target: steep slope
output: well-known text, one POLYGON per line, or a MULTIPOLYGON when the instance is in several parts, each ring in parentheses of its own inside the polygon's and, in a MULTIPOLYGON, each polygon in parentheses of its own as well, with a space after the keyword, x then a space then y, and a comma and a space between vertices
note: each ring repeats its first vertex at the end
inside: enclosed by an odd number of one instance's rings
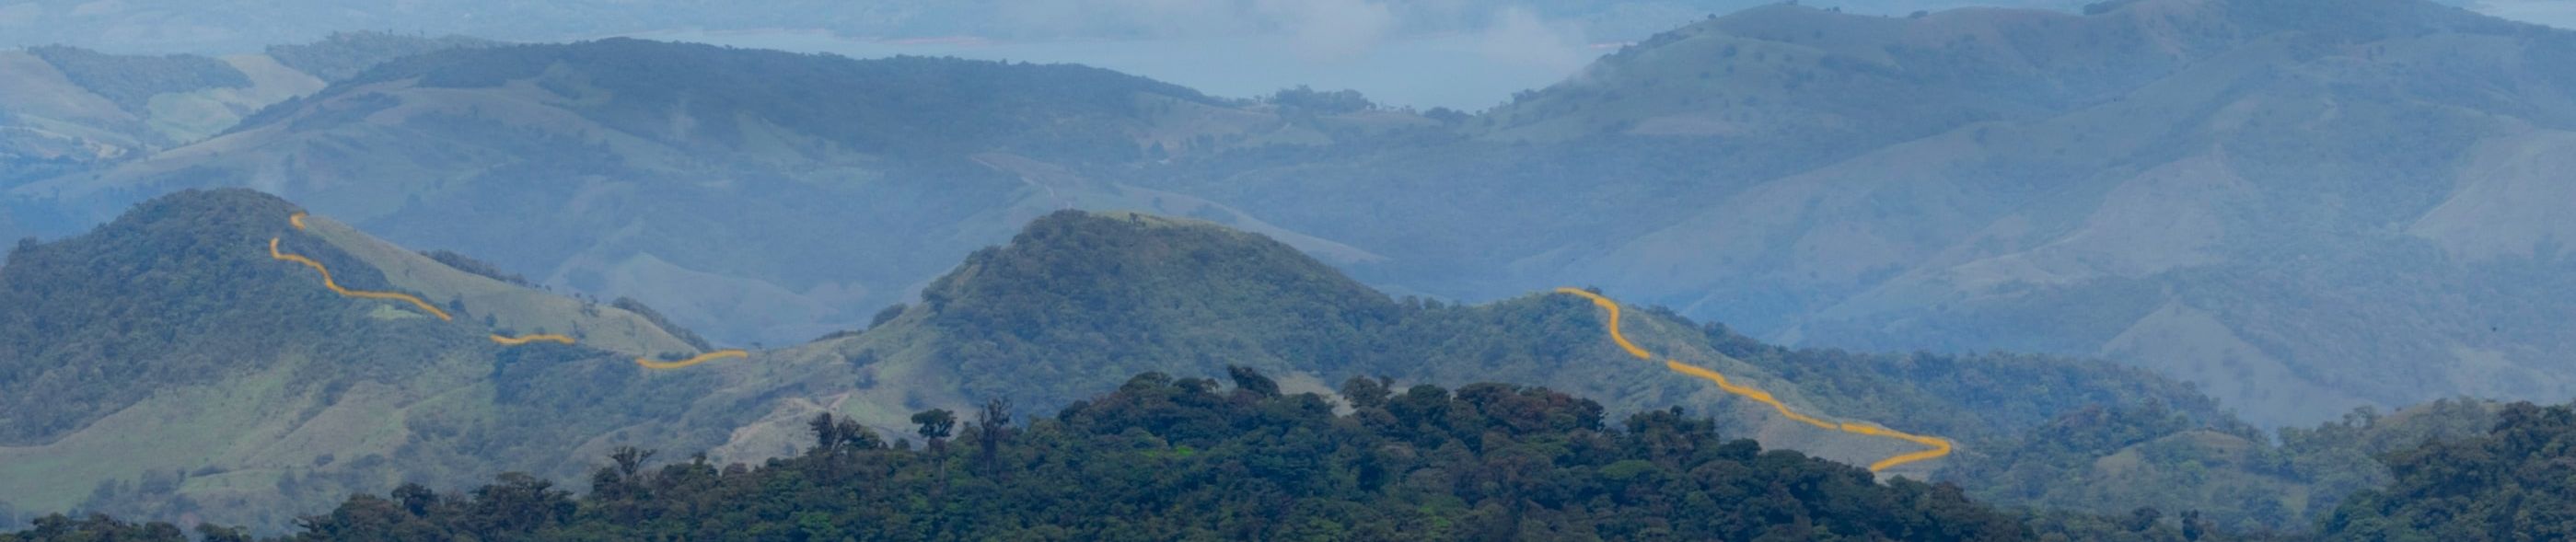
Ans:
POLYGON ((756 413, 752 406, 691 403, 722 385, 717 373, 649 375, 634 358, 695 349, 637 313, 547 294, 466 273, 315 217, 277 198, 241 189, 156 197, 92 233, 55 242, 20 244, 0 272, 0 386, 13 391, 0 400, 0 492, 16 509, 34 511, 79 508, 174 519, 184 515, 271 527, 353 491, 378 491, 401 479, 467 481, 504 469, 571 475, 610 440, 709 448, 756 413), (344 296, 325 287, 321 274, 287 256, 328 268, 332 282, 348 290, 434 300, 435 312, 407 301, 344 296), (579 344, 496 345, 495 333, 566 333, 579 344))
POLYGON ((2576 335, 2543 323, 2574 315, 2560 243, 2576 224, 2551 208, 2568 185, 2555 167, 2576 121, 2576 34, 2494 19, 2422 0, 2147 0, 2101 3, 2084 14, 1970 8, 1906 18, 1861 16, 1786 4, 1754 9, 1672 31, 1608 57, 1576 77, 1461 123, 1456 137, 1285 153, 1229 153, 1146 171, 1149 185, 1233 205, 1276 225, 1399 258, 1348 268, 1370 283, 1464 299, 1493 298, 1567 282, 1596 284, 1786 343, 1871 349, 2014 350, 2108 357, 2192 381, 2266 425, 2307 424, 2364 404, 2401 405, 2461 394, 2528 398, 2564 395, 2576 386, 2558 352, 2576 346, 2576 335))
MULTIPOLYGON (((179 187, 248 186, 286 195, 405 245, 459 250, 526 273, 543 285, 644 302, 723 343, 791 343, 861 323, 873 308, 904 299, 973 248, 1002 240, 1027 219, 1062 207, 1165 208, 1259 228, 1258 221, 1195 198, 1130 187, 1069 172, 1075 164, 1123 164, 1254 141, 1332 141, 1332 131, 1382 131, 1425 121, 1407 115, 1370 111, 1298 116, 1276 107, 1223 103, 1183 88, 1097 69, 920 58, 869 60, 615 39, 591 42, 459 50, 396 61, 303 99, 269 108, 222 136, 95 175, 62 177, 18 187, 7 198, 61 211, 60 225, 75 228, 133 199, 179 187)), ((1308 238, 1300 244, 1333 253, 1333 243, 1308 238)))

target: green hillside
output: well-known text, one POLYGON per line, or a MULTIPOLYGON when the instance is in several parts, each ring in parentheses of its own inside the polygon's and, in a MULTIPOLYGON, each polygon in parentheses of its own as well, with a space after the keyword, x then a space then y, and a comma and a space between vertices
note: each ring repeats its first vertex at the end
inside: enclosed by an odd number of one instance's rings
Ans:
MULTIPOLYGON (((1284 390, 1324 391, 1355 377, 1392 377, 1396 387, 1501 382, 1573 390, 1598 399, 1614 415, 1680 406, 1711 415, 1722 432, 1851 464, 1866 464, 1916 447, 1818 430, 1783 419, 1767 407, 1719 392, 1707 383, 1629 358, 1607 339, 1599 310, 1572 295, 1536 295, 1476 306, 1388 298, 1275 241, 1193 221, 1124 213, 1061 212, 1035 221, 1009 245, 981 251, 925 291, 922 304, 892 308, 876 328, 830 338, 788 351, 861 383, 837 410, 881 429, 905 427, 909 413, 931 408, 968 409, 986 399, 1007 398, 1022 411, 1041 415, 1136 372, 1214 375, 1239 364, 1273 375, 1284 390)), ((2344 496, 2390 479, 2371 454, 2476 432, 2485 423, 2481 407, 2452 402, 2269 434, 2235 418, 2192 387, 2098 361, 2027 355, 1873 354, 1774 346, 1655 307, 1635 307, 1622 322, 1628 335, 1650 350, 1727 373, 1730 379, 1765 389, 1802 411, 1950 438, 1962 444, 1955 457, 1888 473, 1949 481, 2000 504, 2116 515, 2143 507, 2198 512, 2212 525, 2245 531, 2306 530, 2344 496)))
POLYGON ((462 483, 505 469, 574 476, 599 439, 709 448, 757 413, 691 404, 720 384, 713 374, 648 375, 630 362, 636 356, 693 349, 637 314, 478 278, 312 217, 301 231, 287 221, 300 207, 246 190, 186 191, 150 201, 92 233, 55 242, 20 244, 0 272, 0 386, 16 391, 0 399, 0 499, 26 511, 80 509, 159 518, 193 515, 230 523, 282 527, 293 514, 358 491, 381 491, 400 479, 462 483), (407 293, 438 300, 456 319, 445 322, 407 303, 342 297, 323 287, 317 272, 266 253, 272 237, 285 252, 321 262, 348 289, 407 293), (583 345, 496 346, 487 336, 512 331, 486 322, 577 335, 583 345), (702 423, 716 431, 686 431, 702 423))
MULTIPOLYGON (((1728 395, 1700 380, 1630 358, 1607 338, 1603 313, 1581 298, 1559 294, 1527 296, 1479 306, 1389 298, 1276 241, 1194 221, 1119 213, 1060 212, 1037 220, 1009 245, 981 251, 924 291, 923 299, 862 333, 835 336, 790 352, 852 362, 861 392, 841 410, 878 427, 901 427, 908 413, 931 407, 959 408, 997 397, 1042 413, 1119 382, 1117 375, 1148 371, 1215 375, 1232 365, 1273 373, 1287 390, 1323 391, 1354 377, 1389 377, 1400 383, 1455 385, 1484 381, 1546 386, 1596 397, 1617 414, 1682 406, 1712 411, 1723 430, 1855 465, 1918 449, 1909 444, 1819 430, 1781 418, 1768 407, 1728 395)), ((1733 380, 1767 389, 1800 410, 1974 442, 2007 439, 2085 405, 2171 404, 2215 423, 2225 416, 2189 388, 2138 371, 2077 360, 2029 356, 1874 355, 1776 348, 1658 310, 1645 308, 1622 321, 1627 334, 1651 350, 1726 373, 1733 380)), ((1938 464, 1901 472, 1921 478, 1938 464)))

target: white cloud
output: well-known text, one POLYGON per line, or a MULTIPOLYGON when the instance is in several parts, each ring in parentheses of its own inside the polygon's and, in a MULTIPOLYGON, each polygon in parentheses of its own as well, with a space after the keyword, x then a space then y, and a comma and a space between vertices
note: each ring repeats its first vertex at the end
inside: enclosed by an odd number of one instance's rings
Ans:
POLYGON ((1491 24, 1478 35, 1479 52, 1491 59, 1568 72, 1578 69, 1589 61, 1586 42, 1580 27, 1568 24, 1551 24, 1530 11, 1515 7, 1502 10, 1496 13, 1491 24))

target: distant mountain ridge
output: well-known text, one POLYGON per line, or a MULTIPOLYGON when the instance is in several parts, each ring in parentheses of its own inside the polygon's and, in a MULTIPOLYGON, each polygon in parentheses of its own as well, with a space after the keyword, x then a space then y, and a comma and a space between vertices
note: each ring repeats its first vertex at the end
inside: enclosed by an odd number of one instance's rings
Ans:
POLYGON ((1190 89, 1093 68, 907 57, 872 61, 611 38, 593 42, 458 50, 397 60, 305 98, 272 106, 212 140, 89 176, 62 177, 18 187, 0 200, 52 211, 38 227, 73 228, 150 195, 190 186, 248 186, 279 193, 409 245, 463 250, 551 285, 640 300, 721 343, 791 343, 862 323, 876 308, 905 299, 971 249, 1004 239, 1027 219, 1070 205, 1140 207, 1209 218, 1270 234, 1341 261, 1383 258, 1320 239, 1304 238, 1201 199, 1076 175, 1073 170, 1274 142, 1300 144, 1437 123, 1388 111, 1311 112, 1210 98, 1190 89))
MULTIPOLYGON (((217 135, 261 108, 322 89, 325 85, 386 60, 440 49, 483 46, 491 43, 464 37, 428 38, 364 32, 334 34, 318 43, 270 46, 264 54, 231 55, 219 58, 193 55, 118 55, 65 46, 43 46, 0 52, 0 68, 12 76, 0 85, 0 189, 51 176, 78 174, 217 135)), ((15 240, 26 226, 0 221, 0 236, 15 240)))
POLYGON ((1790 5, 1752 9, 1669 32, 1604 59, 1579 76, 1462 123, 1457 138, 1422 146, 1347 147, 1286 157, 1243 154, 1194 160, 1143 183, 1228 203, 1271 223, 1402 260, 1349 268, 1373 284, 1474 300, 1564 282, 1590 282, 1788 344, 1949 351, 1995 348, 2109 357, 2194 382, 2264 425, 2302 425, 2362 404, 2401 405, 2459 394, 2540 399, 2576 389, 2558 352, 2576 346, 2576 335, 2543 323, 2573 314, 2559 240, 2576 235, 2576 222, 2546 211, 2571 186, 2553 172, 2576 119, 2576 34, 2415 0, 2321 1, 2149 0, 2103 4, 2085 14, 1972 8, 1907 17, 1872 17, 1790 5))

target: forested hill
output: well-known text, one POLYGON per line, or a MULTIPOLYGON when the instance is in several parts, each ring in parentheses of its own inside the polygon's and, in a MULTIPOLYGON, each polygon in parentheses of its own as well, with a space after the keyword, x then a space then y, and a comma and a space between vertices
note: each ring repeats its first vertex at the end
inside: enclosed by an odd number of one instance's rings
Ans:
POLYGON ((0 522, 27 513, 75 509, 161 519, 188 517, 271 528, 353 492, 383 491, 397 479, 459 484, 486 477, 496 468, 569 476, 579 474, 585 443, 623 429, 623 440, 678 447, 713 447, 759 412, 709 397, 718 380, 708 373, 646 377, 631 361, 638 356, 695 350, 650 318, 619 307, 557 296, 463 269, 384 243, 272 196, 232 189, 182 192, 148 201, 92 233, 52 242, 18 244, 0 273, 0 390, 0 474, 0 522), (556 332, 581 343, 502 347, 491 335, 556 332), (424 303, 344 296, 326 286, 323 275, 292 256, 329 268, 332 283, 356 292, 409 296, 424 303))
MULTIPOLYGON (((1118 384, 1115 375, 1149 371, 1202 375, 1240 364, 1275 374, 1292 389, 1320 390, 1351 376, 1386 376, 1402 381, 1454 385, 1485 381, 1545 386, 1594 396, 1618 413, 1680 406, 1711 409, 1727 431, 1861 465, 1909 448, 1807 428, 1691 377, 1627 356, 1608 338, 1604 313, 1580 297, 1537 294, 1479 306, 1394 298, 1367 288, 1284 244, 1202 222, 1124 213, 1065 212, 1039 219, 1007 245, 981 251, 925 290, 920 304, 886 311, 878 327, 800 348, 858 361, 859 380, 910 392, 874 397, 877 426, 900 425, 899 416, 920 404, 962 404, 1000 396, 1045 410, 1118 384)), ((2224 417, 2215 404, 2184 386, 2137 371, 2079 360, 2033 356, 1877 355, 1779 349, 1648 307, 1639 307, 1621 322, 1628 336, 1660 354, 1715 368, 1737 381, 1764 387, 1800 409, 1965 439, 2004 438, 2086 405, 2169 404, 2215 423, 2224 417)))
POLYGON ((2576 536, 2576 478, 2568 474, 2576 466, 2567 451, 2576 446, 2576 406, 2521 403, 2504 407, 2492 432, 2472 438, 2429 443, 2387 456, 2396 479, 2389 487, 2362 493, 2336 509, 2325 529, 2327 536, 2345 540, 2565 540, 2576 536))

